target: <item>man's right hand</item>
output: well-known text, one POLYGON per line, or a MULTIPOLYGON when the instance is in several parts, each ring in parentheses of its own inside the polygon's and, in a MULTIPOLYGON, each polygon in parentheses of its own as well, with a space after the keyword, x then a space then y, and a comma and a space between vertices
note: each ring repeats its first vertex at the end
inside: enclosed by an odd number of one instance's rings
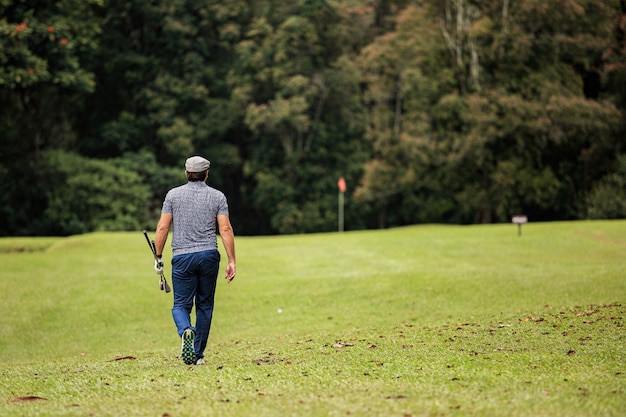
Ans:
POLYGON ((155 258, 154 266, 155 272, 159 275, 163 274, 163 262, 161 258, 157 258, 156 260, 155 258))

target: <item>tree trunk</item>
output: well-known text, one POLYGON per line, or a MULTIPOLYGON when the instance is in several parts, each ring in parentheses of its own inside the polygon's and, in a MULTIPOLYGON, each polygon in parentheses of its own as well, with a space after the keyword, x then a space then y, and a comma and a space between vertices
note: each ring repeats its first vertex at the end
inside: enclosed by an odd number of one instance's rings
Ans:
POLYGON ((378 215, 378 228, 380 229, 384 229, 387 227, 386 222, 387 209, 387 205, 383 203, 379 208, 378 215))
POLYGON ((403 96, 402 89, 403 79, 401 71, 397 78, 396 88, 395 109, 394 125, 393 136, 394 141, 398 141, 400 137, 402 120, 402 106, 403 96))

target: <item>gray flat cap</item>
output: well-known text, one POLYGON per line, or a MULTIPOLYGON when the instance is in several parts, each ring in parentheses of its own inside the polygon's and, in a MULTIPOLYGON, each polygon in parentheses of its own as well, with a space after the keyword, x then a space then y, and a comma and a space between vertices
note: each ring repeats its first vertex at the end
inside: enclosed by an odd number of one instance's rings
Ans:
POLYGON ((202 172, 208 170, 210 166, 210 161, 200 156, 192 156, 186 160, 185 166, 186 172, 202 172))

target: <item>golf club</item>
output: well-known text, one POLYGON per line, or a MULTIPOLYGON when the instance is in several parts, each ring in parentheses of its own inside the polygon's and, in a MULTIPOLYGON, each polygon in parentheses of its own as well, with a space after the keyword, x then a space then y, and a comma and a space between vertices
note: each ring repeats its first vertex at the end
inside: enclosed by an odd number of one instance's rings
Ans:
MULTIPOLYGON (((146 230, 143 230, 143 233, 149 246, 155 260, 155 262, 158 258, 156 252, 156 248, 154 240, 150 240, 149 238, 146 230)), ((159 276, 160 281, 159 282, 160 289, 163 290, 168 294, 171 290, 170 286, 169 286, 163 273, 160 273, 159 276)))

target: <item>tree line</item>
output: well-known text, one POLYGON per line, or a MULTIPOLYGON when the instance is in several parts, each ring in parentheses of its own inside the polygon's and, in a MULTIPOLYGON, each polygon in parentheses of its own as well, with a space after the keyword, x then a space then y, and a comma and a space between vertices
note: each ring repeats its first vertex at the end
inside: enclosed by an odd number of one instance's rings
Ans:
POLYGON ((345 227, 349 230, 434 222, 459 224, 505 222, 516 214, 525 214, 533 221, 626 217, 626 2, 622 0, 307 0, 294 1, 262 0, 0 0, 0 235, 65 235, 100 230, 135 230, 154 227, 165 191, 184 182, 184 159, 198 153, 212 160, 209 183, 226 193, 237 234, 310 233, 337 229, 337 179, 346 178, 345 227))

